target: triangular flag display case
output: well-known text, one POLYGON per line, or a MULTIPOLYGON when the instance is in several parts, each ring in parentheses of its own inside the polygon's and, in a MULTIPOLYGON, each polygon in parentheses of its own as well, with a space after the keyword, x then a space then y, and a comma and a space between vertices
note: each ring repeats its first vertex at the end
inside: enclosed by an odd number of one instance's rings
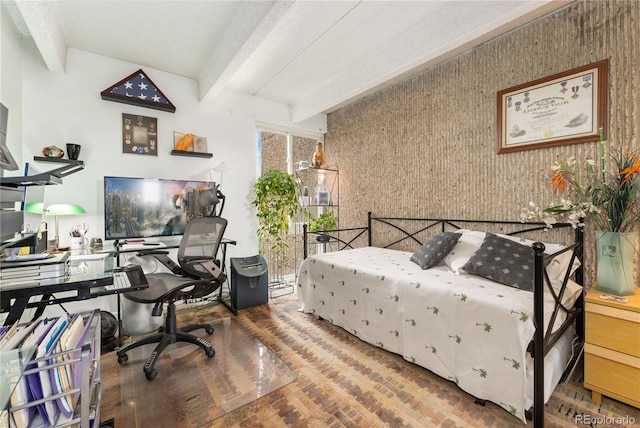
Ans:
POLYGON ((176 109, 171 102, 144 72, 140 69, 113 85, 101 92, 101 98, 104 100, 112 101, 174 113, 176 109))

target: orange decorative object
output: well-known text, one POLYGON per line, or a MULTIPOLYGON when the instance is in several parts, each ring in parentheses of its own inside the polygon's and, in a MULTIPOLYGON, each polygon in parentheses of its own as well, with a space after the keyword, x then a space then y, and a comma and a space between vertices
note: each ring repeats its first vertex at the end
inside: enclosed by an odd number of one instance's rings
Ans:
POLYGON ((189 150, 193 147, 194 141, 194 135, 192 134, 185 134, 184 136, 180 138, 175 147, 175 150, 185 151, 189 150))

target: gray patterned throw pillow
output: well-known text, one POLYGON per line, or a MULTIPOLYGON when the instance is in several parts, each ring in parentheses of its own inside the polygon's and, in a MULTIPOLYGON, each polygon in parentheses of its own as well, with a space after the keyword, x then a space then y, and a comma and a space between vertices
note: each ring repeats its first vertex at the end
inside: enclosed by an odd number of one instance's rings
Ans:
POLYGON ((432 267, 438 263, 453 249, 461 235, 460 233, 450 232, 442 232, 435 235, 423 244, 412 256, 410 260, 420 266, 423 270, 432 267))
POLYGON ((487 233, 481 246, 463 267, 464 271, 516 288, 529 291, 533 291, 533 249, 529 246, 525 245, 491 234, 487 233))

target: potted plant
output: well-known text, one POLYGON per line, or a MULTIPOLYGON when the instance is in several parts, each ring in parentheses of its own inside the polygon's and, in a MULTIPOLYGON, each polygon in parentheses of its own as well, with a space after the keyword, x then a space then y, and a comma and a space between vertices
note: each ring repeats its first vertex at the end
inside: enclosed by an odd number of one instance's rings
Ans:
POLYGON ((308 186, 303 186, 301 193, 300 202, 301 206, 309 206, 311 201, 311 199, 308 186))
MULTIPOLYGON (((311 220, 308 225, 308 232, 315 232, 328 231, 336 229, 338 225, 338 217, 334 215, 333 211, 326 211, 318 216, 318 217, 311 220)), ((322 242, 326 242, 331 238, 327 235, 320 234, 316 236, 316 240, 322 242)))
POLYGON ((632 295, 636 291, 633 279, 635 245, 637 233, 637 227, 640 222, 640 156, 621 147, 613 149, 609 154, 610 162, 606 163, 605 146, 601 128, 600 151, 600 161, 588 158, 584 162, 585 170, 581 171, 577 168, 578 162, 574 157, 557 161, 551 169, 552 176, 551 181, 555 193, 570 193, 568 197, 562 198, 561 202, 543 209, 531 202, 529 208, 523 211, 522 219, 541 219, 550 226, 564 216, 575 227, 584 227, 587 219, 593 220, 596 239, 596 289, 618 295, 632 295))
POLYGON ((290 219, 298 212, 298 186, 292 175, 277 169, 273 169, 260 176, 254 184, 254 199, 252 203, 257 208, 258 226, 258 236, 262 243, 269 239, 274 240, 271 247, 274 252, 277 265, 283 266, 288 245, 284 237, 289 229, 290 219))

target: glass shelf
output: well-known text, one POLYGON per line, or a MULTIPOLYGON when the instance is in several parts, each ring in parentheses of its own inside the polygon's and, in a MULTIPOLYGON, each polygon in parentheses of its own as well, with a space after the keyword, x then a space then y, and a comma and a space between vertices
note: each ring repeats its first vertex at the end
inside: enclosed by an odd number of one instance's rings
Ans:
POLYGON ((31 346, 29 347, 16 349, 0 353, 0 409, 5 409, 14 390, 20 378, 26 369, 27 362, 31 360, 37 346, 31 346))

